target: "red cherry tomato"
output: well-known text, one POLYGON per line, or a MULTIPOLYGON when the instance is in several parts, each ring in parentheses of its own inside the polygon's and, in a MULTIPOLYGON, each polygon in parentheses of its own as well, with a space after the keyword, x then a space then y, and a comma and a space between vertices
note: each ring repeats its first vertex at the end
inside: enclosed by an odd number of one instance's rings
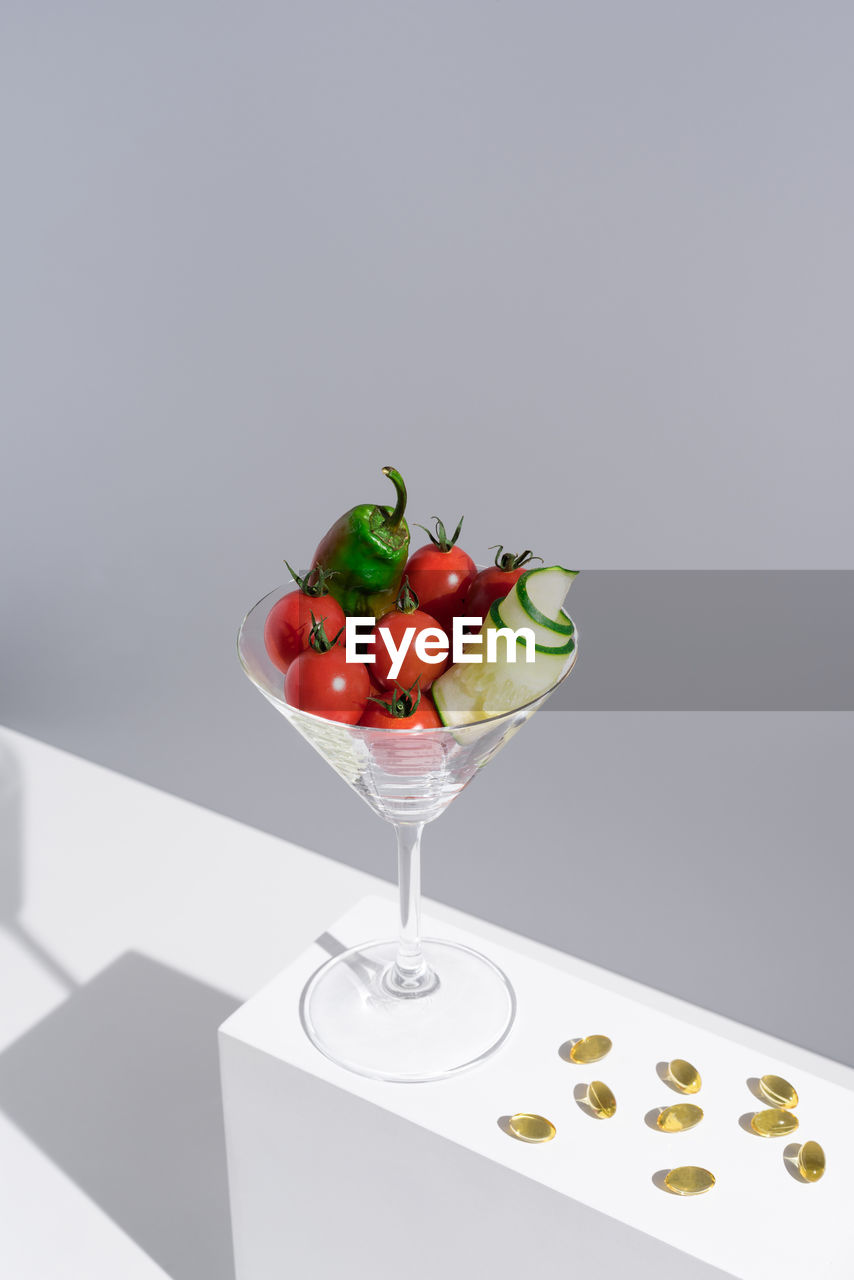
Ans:
POLYGON ((434 617, 418 608, 418 601, 409 590, 408 581, 406 577, 395 608, 378 619, 374 634, 374 647, 373 680, 388 689, 395 685, 407 689, 417 682, 422 693, 426 692, 434 681, 447 669, 451 657, 446 634, 434 617), (436 633, 431 637, 427 637, 428 653, 436 653, 433 643, 444 642, 446 653, 436 662, 423 661, 416 652, 416 642, 420 634, 429 631, 436 633), (382 634, 384 630, 388 632, 396 651, 400 650, 407 630, 415 628, 399 669, 393 677, 391 673, 393 660, 382 634))
MULTIPOLYGON (((370 682, 365 665, 361 661, 347 662, 345 649, 337 645, 331 645, 320 623, 321 644, 331 646, 324 649, 313 647, 315 641, 292 662, 285 677, 284 689, 286 700, 293 706, 304 711, 343 723, 352 724, 358 723, 365 709, 370 689, 370 682)), ((312 628, 312 636, 316 634, 317 628, 312 628)))
POLYGON ((373 678, 373 664, 365 664, 369 679, 370 689, 370 696, 385 698, 388 691, 373 678))
POLYGON ((279 670, 286 673, 294 659, 309 646, 309 634, 312 626, 311 615, 324 619, 327 637, 335 636, 345 624, 345 616, 341 605, 325 590, 322 572, 318 583, 316 571, 302 578, 290 570, 299 587, 281 598, 271 609, 265 622, 264 641, 269 657, 279 670))
POLYGON ((421 608, 435 618, 441 627, 450 633, 453 618, 463 612, 463 605, 468 591, 477 574, 475 562, 457 543, 463 521, 462 517, 454 534, 449 538, 439 517, 433 517, 436 523, 436 536, 426 529, 430 542, 415 552, 408 561, 405 572, 412 589, 418 597, 421 608))
POLYGON ((372 757, 376 764, 387 773, 423 777, 442 767, 446 745, 441 734, 421 733, 416 730, 442 729, 441 722, 430 695, 418 695, 414 689, 403 691, 397 686, 393 692, 387 690, 385 701, 392 707, 390 711, 369 700, 360 722, 365 728, 379 730, 375 734, 367 733, 366 740, 372 757), (382 732, 390 729, 397 732, 382 732))
POLYGON ((516 557, 511 553, 503 553, 503 547, 499 545, 494 565, 480 571, 474 580, 467 594, 462 612, 465 616, 478 617, 482 623, 493 601, 503 599, 513 588, 525 570, 528 561, 532 559, 532 554, 528 549, 516 557))
POLYGON ((442 724, 432 700, 428 695, 423 695, 416 710, 408 715, 396 716, 386 710, 376 702, 368 701, 359 723, 366 727, 403 730, 418 728, 441 728, 442 724))

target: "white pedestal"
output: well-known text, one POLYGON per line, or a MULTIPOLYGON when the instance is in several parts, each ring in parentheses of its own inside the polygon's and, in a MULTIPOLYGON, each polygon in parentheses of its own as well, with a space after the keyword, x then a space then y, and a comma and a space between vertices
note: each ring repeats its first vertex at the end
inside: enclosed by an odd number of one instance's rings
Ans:
POLYGON ((518 998, 517 1023, 505 1047, 484 1065, 446 1081, 402 1086, 363 1079, 334 1066, 309 1043, 299 1022, 299 996, 306 981, 332 950, 393 933, 394 913, 387 901, 368 897, 221 1027, 220 1044, 237 1280, 279 1280, 286 1277, 434 1280, 437 1274, 490 1276, 491 1280, 588 1269, 600 1276, 700 1280, 723 1274, 746 1280, 842 1280, 854 1274, 850 1157, 854 1147, 854 1093, 803 1066, 803 1051, 791 1050, 794 1061, 757 1050, 757 1034, 727 1023, 728 1036, 708 1029, 709 1015, 682 1005, 679 1017, 660 1009, 656 993, 625 995, 523 954, 479 939, 476 932, 425 922, 425 932, 479 946, 510 976, 518 998), (791 1139, 762 1139, 750 1132, 745 1118, 762 1107, 747 1082, 769 1071, 788 1077, 800 1092, 798 1139, 821 1141, 828 1156, 828 1173, 818 1185, 797 1182, 783 1157, 791 1139), (703 1123, 685 1134, 662 1134, 650 1120, 655 1108, 680 1100, 658 1077, 656 1065, 678 1055, 696 1063, 702 1074, 703 1123), (681 1164, 699 1164, 714 1171, 718 1183, 707 1195, 683 1200, 660 1189, 662 1172, 681 1164), (516 1142, 500 1125, 515 1110, 546 1114, 558 1128, 555 1141, 539 1146, 516 1142), (572 1066, 557 1052, 564 1042, 591 1033, 609 1034, 615 1045, 609 1056, 593 1067, 572 1066), (598 1121, 580 1109, 573 1092, 594 1077, 607 1081, 618 1098, 618 1112, 612 1120, 598 1121))

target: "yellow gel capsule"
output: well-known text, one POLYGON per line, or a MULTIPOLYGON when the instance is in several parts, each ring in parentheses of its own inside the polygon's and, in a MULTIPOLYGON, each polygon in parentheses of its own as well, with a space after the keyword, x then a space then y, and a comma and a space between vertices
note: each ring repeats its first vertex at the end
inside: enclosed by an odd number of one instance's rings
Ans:
POLYGON ((755 1113, 751 1118, 750 1125, 753 1131, 763 1137, 775 1137, 786 1136, 794 1132, 798 1128, 799 1120, 791 1111, 776 1108, 755 1113))
POLYGON ((540 1143, 550 1141, 555 1137, 556 1131, 555 1127, 549 1120, 542 1116, 530 1113, 518 1113, 510 1117, 508 1124, 511 1131, 516 1138, 529 1143, 540 1143))
POLYGON ((816 1182, 823 1176, 826 1168, 826 1157, 822 1148, 816 1141, 808 1141, 800 1147, 798 1154, 798 1168, 803 1178, 809 1182, 816 1182))
POLYGON ((571 1061, 578 1064, 589 1064, 599 1060, 608 1054, 612 1047, 612 1041, 605 1035, 592 1035, 577 1041, 572 1047, 569 1054, 571 1061))
POLYGON ((700 1090, 702 1082, 700 1075, 696 1068, 686 1060, 674 1059, 668 1064, 668 1081, 682 1092, 688 1094, 693 1094, 700 1090))
POLYGON ((763 1096, 773 1107, 781 1109, 792 1109, 798 1105, 798 1094, 792 1085, 784 1079, 775 1075, 764 1075, 759 1081, 759 1089, 763 1096))
POLYGON ((680 1196, 689 1196, 705 1193, 714 1186, 716 1181, 714 1175, 707 1170, 700 1167, 690 1166, 684 1166, 670 1170, 665 1177, 665 1184, 669 1191, 680 1196))
POLYGON ((596 1114, 598 1118, 610 1118, 615 1114, 617 1107, 616 1099, 611 1089, 604 1083, 600 1081, 594 1081, 588 1086, 587 1103, 596 1114))
POLYGON ((680 1132, 691 1128, 698 1124, 703 1118, 703 1110, 699 1106, 685 1103, 666 1107, 660 1112, 656 1122, 659 1129, 665 1132, 680 1132))

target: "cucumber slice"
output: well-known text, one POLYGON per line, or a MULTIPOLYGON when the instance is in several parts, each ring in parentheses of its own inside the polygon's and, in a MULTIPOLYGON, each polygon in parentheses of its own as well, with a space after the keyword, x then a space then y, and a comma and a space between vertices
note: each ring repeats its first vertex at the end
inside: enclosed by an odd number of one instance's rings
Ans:
POLYGON ((515 630, 521 627, 527 627, 533 632, 535 643, 550 647, 559 647, 565 644, 567 640, 574 632, 574 625, 568 615, 562 609, 554 621, 541 621, 543 615, 534 616, 526 609, 518 589, 522 582, 521 578, 515 588, 502 600, 498 602, 503 620, 502 625, 511 627, 515 630))
MULTIPOLYGON (((557 655, 564 655, 571 649, 573 641, 572 635, 562 634, 534 623, 525 614, 521 622, 512 625, 508 620, 506 607, 508 600, 493 602, 482 627, 483 645, 478 650, 486 653, 486 631, 509 627, 514 631, 523 626, 534 634, 534 648, 536 654, 557 655)), ((515 641, 519 649, 516 662, 526 662, 527 647, 523 636, 515 641)), ((504 652, 503 641, 497 652, 504 652)))
POLYGON ((564 612, 561 607, 578 571, 567 570, 560 566, 549 566, 526 571, 516 583, 515 592, 521 607, 530 619, 541 626, 569 635, 574 631, 572 622, 564 612))
POLYGON ((561 647, 574 632, 574 623, 560 607, 577 573, 558 566, 550 566, 527 571, 519 579, 509 594, 500 602, 501 614, 505 625, 517 629, 525 625, 533 631, 536 644, 552 648, 561 647))
POLYGON ((490 630, 506 627, 515 631, 527 626, 534 635, 534 661, 528 664, 524 639, 518 640, 515 647, 516 661, 510 661, 506 643, 498 643, 496 662, 456 663, 432 685, 435 705, 444 724, 454 727, 501 715, 535 700, 554 686, 574 660, 576 647, 574 623, 560 606, 576 574, 557 565, 526 571, 504 600, 493 603, 481 629, 482 643, 470 651, 486 655, 486 636, 490 630))
MULTIPOLYGON (((446 725, 455 727, 504 714, 533 701, 554 686, 574 660, 576 644, 574 636, 567 636, 559 646, 535 645, 535 660, 531 663, 526 662, 524 641, 520 639, 516 646, 516 662, 508 661, 507 645, 498 643, 496 661, 454 665, 435 682, 431 691, 442 722, 446 725)), ((497 601, 492 607, 482 629, 484 654, 487 630, 506 625, 497 601)))

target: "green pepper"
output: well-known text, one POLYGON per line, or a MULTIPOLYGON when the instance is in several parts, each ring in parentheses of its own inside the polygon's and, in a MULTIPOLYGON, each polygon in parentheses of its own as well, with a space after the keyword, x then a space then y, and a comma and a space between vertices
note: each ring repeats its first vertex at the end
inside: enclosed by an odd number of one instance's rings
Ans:
POLYGON ((397 492, 396 504, 393 508, 374 504, 365 504, 354 507, 335 522, 321 540, 314 555, 313 567, 322 564, 328 575, 328 590, 348 615, 380 617, 394 606, 408 555, 409 531, 404 515, 407 495, 404 480, 392 467, 383 467, 383 472, 393 483, 397 492))

